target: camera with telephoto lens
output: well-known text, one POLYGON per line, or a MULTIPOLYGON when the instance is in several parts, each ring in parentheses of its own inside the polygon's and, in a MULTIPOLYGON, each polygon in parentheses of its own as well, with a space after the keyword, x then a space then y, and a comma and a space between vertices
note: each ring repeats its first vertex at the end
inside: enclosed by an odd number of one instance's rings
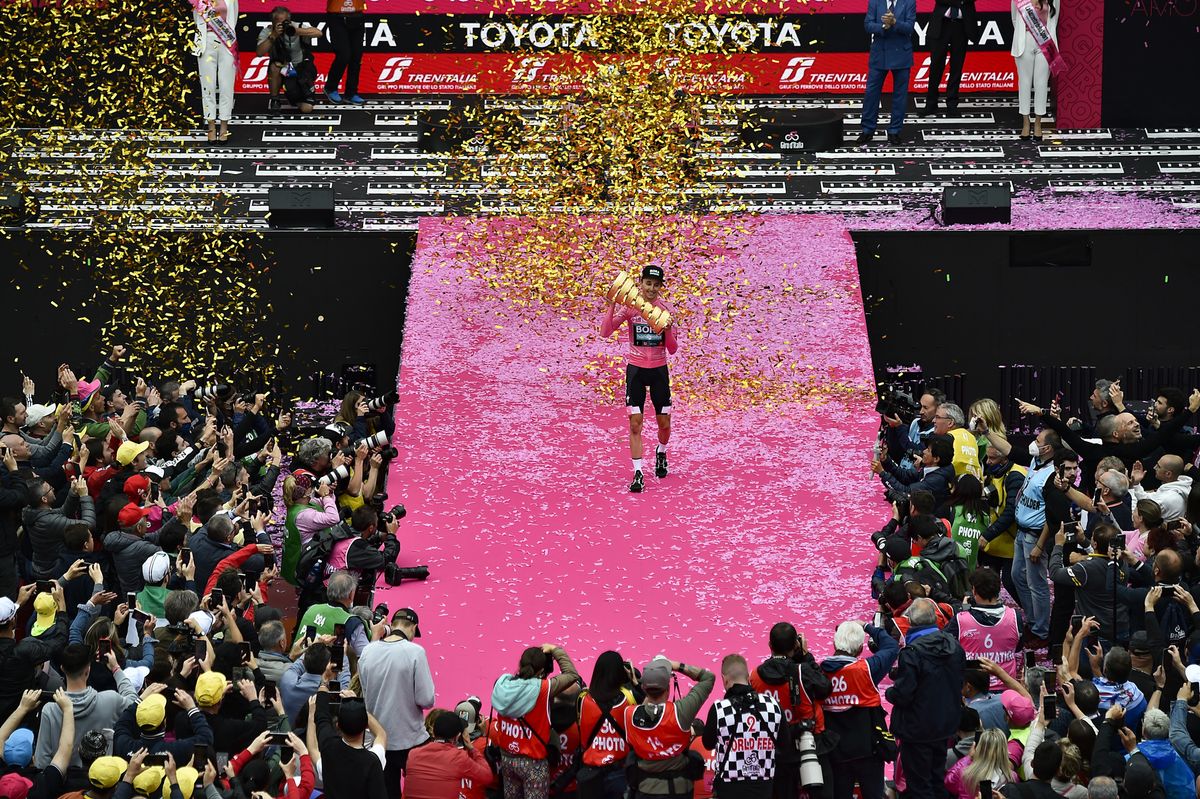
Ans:
POLYGON ((282 30, 284 35, 289 36, 295 36, 297 32, 295 25, 289 21, 283 23, 282 30))
POLYGON ((385 566, 385 581, 391 586, 396 586, 400 585, 403 579, 414 579, 423 581, 429 577, 429 570, 427 565, 423 565, 408 567, 400 567, 394 563, 390 563, 385 566))
POLYGON ((816 750, 816 745, 814 733, 815 725, 815 720, 809 719, 796 724, 794 729, 799 733, 795 740, 795 745, 800 761, 800 782, 802 787, 806 789, 818 789, 823 787, 823 774, 816 750))
POLYGON ((982 490, 982 499, 992 508, 998 508, 999 504, 999 493, 995 485, 989 482, 984 482, 982 490))
POLYGON ((391 392, 384 395, 366 400, 367 405, 370 411, 379 411, 386 407, 396 404, 399 400, 399 396, 397 392, 391 392))
POLYGON ((348 479, 351 471, 347 465, 343 464, 334 469, 329 473, 319 479, 318 483, 325 485, 332 485, 343 479, 348 479))
POLYGON ((365 444, 370 449, 374 449, 378 447, 383 447, 389 443, 388 434, 384 431, 380 431, 372 435, 358 440, 353 443, 353 448, 356 449, 365 444))
POLYGON ((200 401, 206 401, 214 398, 222 402, 228 399, 233 389, 229 385, 223 384, 210 384, 203 386, 199 386, 193 390, 192 395, 195 400, 200 401))
POLYGON ((887 387, 881 394, 875 408, 876 413, 881 415, 900 419, 903 424, 910 424, 920 413, 920 403, 914 399, 911 393, 899 389, 887 387))
POLYGON ((386 525, 402 519, 406 516, 406 508, 401 503, 394 506, 390 509, 379 514, 380 521, 386 525))

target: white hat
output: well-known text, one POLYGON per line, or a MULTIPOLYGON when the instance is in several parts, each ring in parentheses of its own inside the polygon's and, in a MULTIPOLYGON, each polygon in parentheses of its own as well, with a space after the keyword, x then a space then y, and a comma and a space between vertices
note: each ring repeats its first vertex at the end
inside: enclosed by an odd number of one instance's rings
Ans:
POLYGON ((6 624, 12 621, 15 617, 18 610, 17 604, 7 597, 0 596, 0 624, 6 624))
POLYGON ((58 406, 55 404, 46 405, 34 404, 27 408, 27 418, 25 424, 25 428, 31 428, 35 426, 47 416, 54 415, 57 411, 58 406))
POLYGON ((147 475, 147 476, 156 478, 161 481, 165 476, 165 471, 161 466, 155 465, 149 465, 143 470, 143 474, 147 475))
POLYGON ((170 558, 167 553, 160 551, 151 555, 142 565, 142 573, 144 581, 148 584, 157 584, 165 578, 170 569, 170 558))

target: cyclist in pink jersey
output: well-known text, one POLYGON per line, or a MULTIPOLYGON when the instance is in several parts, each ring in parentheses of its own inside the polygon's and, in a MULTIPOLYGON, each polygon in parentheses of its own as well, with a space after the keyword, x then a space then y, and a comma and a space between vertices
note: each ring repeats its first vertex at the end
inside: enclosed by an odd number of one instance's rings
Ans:
MULTIPOLYGON (((644 405, 648 388, 656 413, 658 432, 655 473, 658 479, 666 478, 668 471, 666 451, 670 435, 671 399, 667 355, 676 353, 678 346, 673 323, 657 334, 638 311, 610 302, 601 326, 601 337, 609 337, 627 322, 629 346, 626 371, 626 405, 629 417, 630 450, 634 471, 630 492, 640 492, 644 489, 642 432, 644 405)), ((642 269, 639 289, 643 297, 653 305, 673 313, 672 309, 658 297, 664 283, 664 271, 659 265, 648 265, 642 269)))

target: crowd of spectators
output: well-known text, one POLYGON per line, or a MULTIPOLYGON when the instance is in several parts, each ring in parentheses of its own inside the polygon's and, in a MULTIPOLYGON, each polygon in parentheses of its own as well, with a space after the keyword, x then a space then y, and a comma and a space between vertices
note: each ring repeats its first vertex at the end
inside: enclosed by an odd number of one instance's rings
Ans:
POLYGON ((370 605, 376 581, 417 575, 396 565, 401 505, 385 510, 384 475, 391 456, 393 394, 375 398, 350 390, 330 423, 301 429, 266 390, 238 392, 226 384, 148 380, 124 367, 125 347, 115 345, 89 381, 62 364, 52 389, 39 394, 33 380, 25 377, 19 395, 0 398, 0 691, 1 797, 163 797, 284 795, 303 799, 317 790, 346 797, 383 782, 384 753, 413 740, 412 719, 381 711, 392 685, 382 676, 394 667, 390 644, 416 632, 416 612, 370 605), (280 482, 285 447, 291 454, 289 475, 280 482), (289 615, 298 601, 300 625, 289 615))
POLYGON ((329 796, 382 799, 657 799, 679 797, 730 799, 992 797, 1196 797, 1200 780, 1200 643, 1200 493, 1192 489, 1200 393, 1164 389, 1141 418, 1126 411, 1118 383, 1098 383, 1087 420, 1022 401, 1018 407, 1037 427, 1025 457, 994 400, 980 399, 965 412, 933 390, 920 397, 911 420, 885 413, 875 463, 893 517, 871 537, 879 556, 870 583, 877 606, 837 626, 829 640, 815 645, 786 620, 763 630, 761 661, 731 652, 712 670, 659 655, 638 667, 616 650, 599 653, 587 681, 561 645, 528 646, 486 694, 439 709, 416 610, 372 603, 375 584, 424 575, 396 564, 401 506, 384 509, 394 398, 349 393, 329 425, 298 431, 287 413, 270 413, 267 392, 239 395, 223 386, 147 382, 122 370, 123 349, 115 346, 90 382, 61 366, 53 402, 36 403, 31 381, 21 397, 1 400, 0 565, 0 796, 205 799, 329 796), (719 677, 724 695, 708 702, 719 677))

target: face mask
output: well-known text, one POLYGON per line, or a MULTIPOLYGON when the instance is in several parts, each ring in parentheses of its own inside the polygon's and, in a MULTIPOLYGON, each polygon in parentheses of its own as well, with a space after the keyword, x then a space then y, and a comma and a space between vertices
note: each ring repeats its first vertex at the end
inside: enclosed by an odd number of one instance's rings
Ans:
POLYGON ((1040 459, 1040 448, 1036 440, 1033 440, 1029 445, 1029 453, 1032 458, 1036 459, 1040 459))

